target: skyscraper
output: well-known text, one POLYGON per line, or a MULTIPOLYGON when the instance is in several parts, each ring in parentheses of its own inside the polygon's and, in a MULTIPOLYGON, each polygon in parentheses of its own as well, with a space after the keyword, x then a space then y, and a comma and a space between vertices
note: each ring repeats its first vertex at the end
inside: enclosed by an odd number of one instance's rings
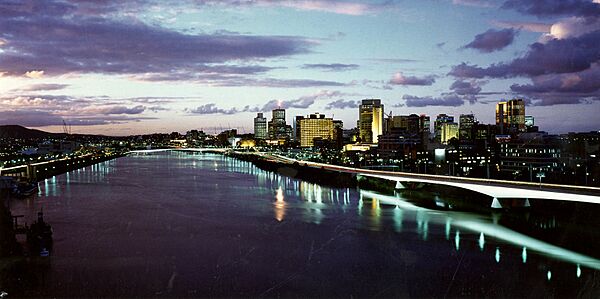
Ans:
POLYGON ((377 143, 379 134, 380 136, 383 132, 383 111, 384 107, 381 103, 381 99, 364 99, 359 107, 359 135, 363 143, 377 143))
POLYGON ((452 123, 454 122, 454 118, 455 117, 444 114, 438 114, 434 123, 434 135, 435 141, 439 143, 442 142, 442 128, 443 124, 448 123, 452 123))
POLYGON ((304 118, 298 119, 299 124, 300 138, 300 147, 310 147, 314 146, 314 139, 330 140, 330 141, 334 139, 334 124, 332 118, 325 118, 325 115, 317 113, 316 114, 312 114, 304 118))
POLYGON ((274 140, 282 140, 280 139, 289 140, 292 134, 292 127, 286 124, 285 113, 285 109, 278 108, 272 110, 272 119, 268 123, 268 131, 269 139, 274 140))
POLYGON ((263 115, 263 113, 257 113, 257 115, 254 119, 254 134, 256 139, 266 139, 268 136, 267 124, 267 120, 263 115))
POLYGON ((459 136, 459 127, 457 123, 451 122, 449 123, 443 123, 441 127, 441 135, 440 137, 441 143, 446 144, 453 138, 458 138, 459 136))
POLYGON ((521 99, 511 99, 513 100, 499 102, 496 107, 496 124, 500 129, 502 134, 505 134, 513 132, 526 132, 525 119, 525 102, 521 99))
POLYGON ((459 117, 459 139, 462 141, 468 141, 473 139, 473 126, 475 125, 476 121, 476 120, 473 114, 461 114, 459 117))

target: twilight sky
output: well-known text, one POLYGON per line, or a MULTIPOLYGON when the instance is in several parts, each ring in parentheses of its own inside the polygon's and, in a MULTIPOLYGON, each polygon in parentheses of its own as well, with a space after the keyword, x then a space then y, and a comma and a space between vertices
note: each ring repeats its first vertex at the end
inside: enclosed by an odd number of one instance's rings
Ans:
POLYGON ((126 135, 202 129, 210 133, 236 127, 241 133, 252 133, 252 118, 261 111, 270 116, 270 110, 278 105, 287 109, 288 123, 295 116, 318 112, 343 120, 346 128, 354 127, 358 116, 357 105, 362 98, 380 98, 393 115, 426 113, 434 120, 438 113, 452 114, 473 113, 483 123, 494 123, 495 102, 519 96, 527 100, 526 114, 533 115, 540 129, 553 133, 600 130, 600 0, 423 0, 419 1, 259 0, 128 0, 1 0, 0 5, 0 124, 16 124, 60 133, 63 119, 72 126, 73 133, 96 133, 108 135, 126 135))

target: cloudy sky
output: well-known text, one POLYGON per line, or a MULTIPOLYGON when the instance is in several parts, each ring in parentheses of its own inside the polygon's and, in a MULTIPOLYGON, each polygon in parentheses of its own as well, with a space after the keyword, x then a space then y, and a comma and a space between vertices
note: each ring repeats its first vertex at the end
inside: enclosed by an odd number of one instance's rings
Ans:
POLYGON ((552 133, 599 130, 600 124, 600 0, 423 0, 419 1, 299 0, 196 0, 180 1, 162 0, 104 1, 82 0, 2 0, 0 4, 0 124, 17 124, 50 131, 60 131, 63 119, 72 127, 72 132, 122 135, 202 129, 210 133, 228 128, 250 133, 255 112, 267 112, 279 105, 288 109, 288 122, 294 115, 318 112, 343 120, 347 129, 356 125, 357 103, 364 98, 380 98, 393 115, 416 113, 430 115, 472 113, 483 123, 494 123, 495 102, 519 96, 527 101, 527 115, 533 115, 541 129, 552 133))

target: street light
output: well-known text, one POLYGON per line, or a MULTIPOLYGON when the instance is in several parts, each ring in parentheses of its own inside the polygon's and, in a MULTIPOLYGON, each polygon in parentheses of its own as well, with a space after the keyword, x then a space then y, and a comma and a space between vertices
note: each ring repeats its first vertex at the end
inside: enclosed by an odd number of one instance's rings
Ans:
POLYGON ((536 175, 537 178, 539 178, 540 190, 541 188, 541 184, 542 178, 546 177, 545 176, 545 173, 543 172, 538 172, 536 175))

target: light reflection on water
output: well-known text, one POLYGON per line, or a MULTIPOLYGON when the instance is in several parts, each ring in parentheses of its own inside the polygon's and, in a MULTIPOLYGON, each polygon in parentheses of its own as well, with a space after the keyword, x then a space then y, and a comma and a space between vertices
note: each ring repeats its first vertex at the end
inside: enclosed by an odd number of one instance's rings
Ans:
MULTIPOLYGON (((566 279, 563 272, 577 278, 588 276, 600 267, 600 262, 594 257, 587 256, 509 229, 498 224, 498 216, 428 209, 415 205, 407 195, 387 196, 368 191, 345 188, 331 188, 261 170, 250 163, 212 154, 193 154, 174 152, 130 157, 104 162, 45 180, 36 199, 15 203, 15 210, 31 218, 42 206, 57 235, 52 279, 45 295, 77 295, 84 287, 65 294, 57 290, 67 270, 80 267, 67 261, 113 251, 121 259, 152 258, 131 271, 149 271, 148 277, 159 280, 164 269, 154 263, 177 267, 180 279, 190 277, 182 289, 192 288, 195 281, 207 280, 187 264, 204 263, 219 269, 228 257, 216 256, 215 261, 193 252, 226 252, 229 247, 214 249, 204 244, 217 244, 225 239, 234 242, 230 246, 251 247, 240 259, 258 269, 269 261, 251 257, 274 246, 277 250, 269 255, 270 259, 294 259, 288 255, 303 254, 299 248, 306 246, 310 262, 323 253, 323 267, 330 267, 386 265, 390 262, 376 258, 377 254, 402 248, 399 252, 414 251, 409 261, 432 276, 439 271, 429 260, 437 260, 439 268, 454 267, 456 255, 460 252, 465 259, 471 258, 469 273, 457 272, 458 275, 491 275, 498 272, 509 274, 520 271, 535 283, 539 280, 558 282, 566 279), (258 236, 243 238, 262 233, 286 240, 274 243, 264 241, 258 236), (115 238, 132 248, 114 250, 115 238), (359 259, 355 260, 340 253, 348 250, 359 259), (353 232, 340 238, 340 232, 353 232), (159 272, 151 272, 153 267, 161 268, 159 272), (515 270, 515 261, 523 267, 515 270), (210 242, 203 239, 214 234, 210 242), (324 234, 322 241, 315 235, 324 234), (101 228, 97 223, 110 226, 101 228)), ((239 285, 251 284, 253 289, 268 288, 270 279, 260 280, 261 276, 287 277, 299 274, 282 269, 268 273, 258 270, 249 283, 240 278, 239 285)), ((316 293, 308 278, 296 283, 297 293, 270 293, 304 296, 341 294, 333 280, 331 288, 316 293)), ((405 269, 386 268, 386 278, 374 277, 372 282, 384 280, 393 285, 398 270, 408 276, 408 280, 423 278, 410 266, 405 269)), ((507 287, 479 281, 473 289, 494 289, 507 287)), ((412 295, 445 296, 445 285, 438 294, 414 291, 412 295)), ((98 283, 96 294, 103 294, 105 284, 98 283)), ((222 292, 205 293, 219 296, 228 295, 225 286, 222 292)), ((310 271, 313 276, 331 280, 323 274, 310 271)), ((370 272, 365 272, 364 282, 368 284, 370 272)), ((309 267, 303 259, 296 266, 309 267)), ((247 291, 246 295, 256 296, 262 293, 247 291)), ((112 281, 109 275, 103 277, 109 285, 112 281)), ((445 198, 434 197, 435 205, 445 198)), ((135 295, 140 293, 120 293, 116 295, 135 295)), ((139 283, 133 274, 131 283, 139 283)), ((340 286, 348 282, 340 277, 340 286)), ((112 271, 122 270, 118 265, 112 271)), ((142 288, 141 295, 149 291, 142 288)))

